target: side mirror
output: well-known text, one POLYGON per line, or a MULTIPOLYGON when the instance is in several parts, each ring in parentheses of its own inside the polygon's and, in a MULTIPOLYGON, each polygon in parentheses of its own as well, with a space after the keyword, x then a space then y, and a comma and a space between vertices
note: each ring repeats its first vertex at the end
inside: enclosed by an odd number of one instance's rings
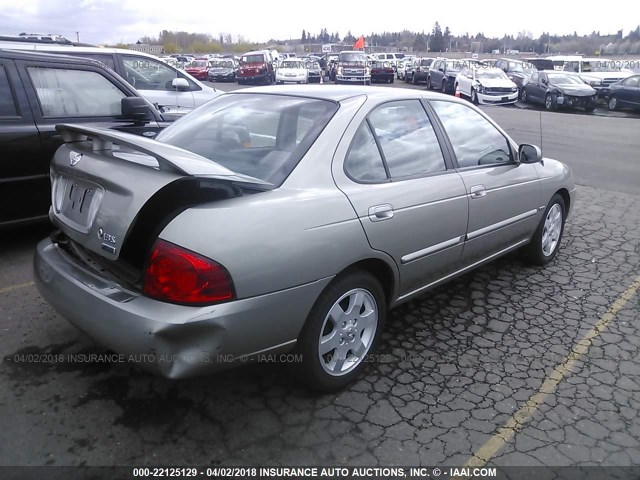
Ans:
POLYGON ((521 144, 518 149, 519 157, 520 162, 527 164, 536 163, 542 161, 542 153, 539 147, 529 144, 521 144))
POLYGON ((173 79, 171 83, 172 87, 180 91, 185 91, 189 89, 189 83, 185 78, 177 77, 173 79))
POLYGON ((149 120, 151 116, 151 111, 150 106, 144 98, 140 97, 124 97, 121 101, 121 107, 122 117, 126 119, 131 119, 137 121, 149 120))

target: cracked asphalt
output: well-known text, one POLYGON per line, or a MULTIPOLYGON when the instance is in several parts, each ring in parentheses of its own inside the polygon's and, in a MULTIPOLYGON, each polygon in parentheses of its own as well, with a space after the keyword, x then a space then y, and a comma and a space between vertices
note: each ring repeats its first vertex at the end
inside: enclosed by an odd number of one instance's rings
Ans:
MULTIPOLYGON (((0 465, 394 465, 463 466, 534 396, 576 345, 638 279, 640 271, 640 193, 580 185, 558 258, 546 268, 529 267, 514 253, 422 296, 391 312, 377 354, 371 357, 364 377, 345 391, 323 396, 301 389, 282 364, 261 364, 196 379, 173 381, 147 374, 126 363, 19 361, 26 356, 107 353, 53 311, 30 283, 32 254, 36 242, 47 234, 47 225, 3 234, 0 240, 0 436, 0 465)), ((620 310, 613 316, 539 405, 487 461, 490 466, 640 465, 640 292, 632 292, 620 310)), ((632 170, 640 190, 640 164, 632 170)))

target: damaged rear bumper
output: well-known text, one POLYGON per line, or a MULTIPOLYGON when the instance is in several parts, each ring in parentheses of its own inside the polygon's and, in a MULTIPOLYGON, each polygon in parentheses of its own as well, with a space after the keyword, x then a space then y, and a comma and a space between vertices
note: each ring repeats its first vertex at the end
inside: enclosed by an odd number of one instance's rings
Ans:
POLYGON ((203 374, 257 361, 262 357, 291 351, 308 314, 319 295, 332 278, 327 278, 286 290, 212 306, 195 307, 176 305, 158 301, 129 290, 88 270, 49 239, 45 239, 38 244, 34 260, 34 277, 37 288, 46 300, 63 316, 99 343, 116 352, 133 357, 136 365, 170 378, 181 378, 203 374))

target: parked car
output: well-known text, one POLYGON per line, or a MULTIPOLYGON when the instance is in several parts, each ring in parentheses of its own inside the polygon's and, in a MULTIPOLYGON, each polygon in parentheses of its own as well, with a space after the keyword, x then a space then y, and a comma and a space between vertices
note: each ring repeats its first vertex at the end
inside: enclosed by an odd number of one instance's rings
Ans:
POLYGON ((563 71, 577 73, 581 79, 593 87, 597 92, 599 97, 604 97, 608 95, 610 85, 626 78, 634 74, 630 71, 624 70, 614 61, 599 57, 589 58, 577 57, 564 62, 563 71))
POLYGON ((594 88, 587 84, 577 75, 566 72, 561 72, 555 71, 536 71, 522 89, 521 100, 525 103, 541 103, 549 110, 554 110, 564 107, 571 108, 578 107, 583 108, 588 112, 595 110, 597 103, 597 94, 594 88))
POLYGON ((339 55, 335 77, 335 83, 361 83, 365 85, 371 85, 370 61, 365 53, 361 51, 342 51, 339 55))
POLYGON ((323 72, 319 62, 314 58, 316 57, 312 57, 307 59, 303 59, 304 65, 307 70, 308 76, 308 83, 320 83, 323 75, 323 72))
POLYGON ((496 63, 496 67, 502 70, 512 82, 516 84, 519 92, 520 92, 524 84, 537 69, 533 64, 524 61, 509 59, 499 59, 496 63))
POLYGON ((276 83, 280 84, 287 83, 308 83, 308 71, 304 63, 301 59, 287 59, 281 62, 276 72, 276 83))
POLYGON ((218 81, 230 81, 235 82, 239 64, 233 58, 219 58, 214 60, 210 60, 209 63, 208 80, 213 82, 218 81))
POLYGON ((37 43, 26 43, 4 42, 0 41, 0 48, 16 50, 34 50, 38 52, 58 54, 94 59, 117 73, 146 98, 162 107, 168 107, 178 111, 191 110, 218 96, 222 92, 204 84, 179 68, 172 66, 153 56, 145 53, 131 50, 115 48, 104 48, 81 46, 65 46, 37 43))
POLYGON ((386 61, 373 61, 370 68, 371 82, 377 82, 394 83, 395 69, 386 61))
POLYGON ((208 76, 209 66, 209 60, 205 58, 199 58, 186 65, 185 70, 190 75, 199 80, 207 80, 208 76))
POLYGON ((443 58, 437 58, 431 65, 429 71, 427 84, 430 89, 439 88, 442 93, 453 93, 455 80, 458 73, 462 70, 463 66, 462 61, 443 58))
POLYGON ((634 75, 610 85, 609 89, 608 106, 610 110, 616 110, 622 108, 640 109, 640 75, 634 75))
POLYGON ((411 67, 407 81, 415 85, 424 82, 428 83, 429 79, 429 71, 434 59, 430 58, 415 58, 411 67))
POLYGON ((51 198, 49 180, 49 161, 63 140, 55 130, 55 124, 62 123, 89 124, 147 136, 154 136, 177 116, 161 113, 122 78, 96 61, 89 59, 24 51, 0 50, 0 176, 2 183, 0 190, 0 228, 19 225, 47 218, 51 198))
POLYGON ((408 65, 412 63, 415 58, 415 56, 411 55, 413 56, 405 56, 402 60, 398 61, 396 69, 396 78, 399 80, 403 80, 405 79, 406 69, 408 65))
POLYGON ((470 98, 474 104, 515 104, 518 98, 518 88, 500 68, 465 68, 456 76, 455 90, 460 90, 460 94, 470 98))
POLYGON ((239 84, 244 84, 252 82, 270 84, 275 81, 275 75, 272 58, 269 51, 252 51, 246 53, 241 57, 236 77, 239 84))
POLYGON ((38 243, 34 261, 34 280, 41 294, 61 314, 107 348, 123 354, 136 354, 143 366, 175 379, 244 364, 292 350, 298 354, 291 366, 312 388, 327 391, 343 388, 361 374, 383 331, 386 311, 506 253, 523 248, 526 259, 538 265, 549 264, 558 253, 566 219, 573 203, 575 189, 570 170, 563 163, 542 157, 539 147, 517 144, 484 113, 466 101, 424 91, 371 87, 364 95, 361 87, 259 87, 225 94, 165 129, 156 141, 112 131, 71 125, 57 127, 67 143, 56 152, 51 167, 55 202, 51 218, 60 232, 38 243), (83 160, 72 166, 68 161, 81 155, 83 160), (132 154, 124 156, 118 153, 124 145, 132 154))
POLYGON ((387 62, 394 68, 394 72, 397 67, 398 62, 400 62, 406 56, 402 53, 377 53, 372 55, 373 59, 378 61, 387 62))

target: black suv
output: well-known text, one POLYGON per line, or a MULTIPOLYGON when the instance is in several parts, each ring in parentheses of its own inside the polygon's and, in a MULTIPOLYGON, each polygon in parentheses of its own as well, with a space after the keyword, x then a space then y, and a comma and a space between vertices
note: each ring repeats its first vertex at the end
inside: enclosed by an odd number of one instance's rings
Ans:
POLYGON ((0 49, 0 183, 0 227, 19 225, 47 217, 50 201, 49 162, 62 140, 55 128, 56 124, 68 123, 97 126, 152 137, 176 118, 163 114, 147 100, 142 97, 122 78, 96 61, 84 58, 0 49))

